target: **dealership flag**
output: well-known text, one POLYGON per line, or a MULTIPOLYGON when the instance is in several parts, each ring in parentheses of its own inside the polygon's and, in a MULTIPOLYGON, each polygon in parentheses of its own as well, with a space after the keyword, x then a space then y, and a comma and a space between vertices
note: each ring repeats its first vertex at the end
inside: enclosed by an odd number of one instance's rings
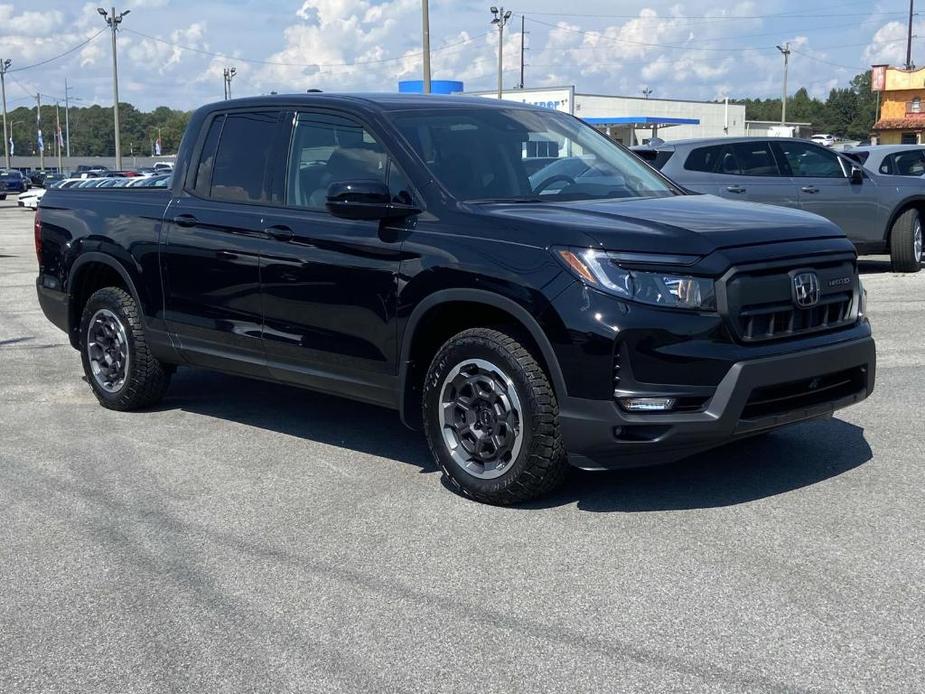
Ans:
POLYGON ((43 153, 44 150, 44 142, 42 132, 40 128, 37 134, 37 138, 38 150, 43 153))
POLYGON ((56 143, 60 148, 64 148, 64 142, 62 130, 59 125, 56 132, 56 143))
POLYGON ((12 136, 10 136, 9 141, 9 152, 12 157, 15 153, 15 145, 12 136))
POLYGON ((161 156, 162 150, 161 140, 159 136, 155 142, 155 156, 161 156))

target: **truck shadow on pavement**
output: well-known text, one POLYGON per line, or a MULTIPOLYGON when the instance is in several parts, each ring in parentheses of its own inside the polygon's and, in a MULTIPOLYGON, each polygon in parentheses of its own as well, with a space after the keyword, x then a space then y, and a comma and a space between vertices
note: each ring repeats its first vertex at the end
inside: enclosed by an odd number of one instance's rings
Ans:
MULTIPOLYGON (((841 475, 869 461, 873 457, 862 428, 836 418, 792 426, 761 437, 734 443, 672 464, 631 470, 592 472, 574 470, 563 488, 548 497, 514 507, 521 509, 541 509, 572 505, 590 512, 634 512, 700 509, 736 505, 789 492, 841 475)), ((237 422, 262 429, 414 465, 424 473, 438 472, 421 433, 405 428, 394 411, 279 384, 256 381, 194 369, 180 369, 160 410, 176 409, 237 422)))

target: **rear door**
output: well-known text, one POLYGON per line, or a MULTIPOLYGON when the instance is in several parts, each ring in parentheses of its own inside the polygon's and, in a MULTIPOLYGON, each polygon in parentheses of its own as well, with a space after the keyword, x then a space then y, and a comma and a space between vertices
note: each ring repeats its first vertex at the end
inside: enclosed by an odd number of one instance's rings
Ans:
POLYGON ((782 140, 774 143, 773 147, 799 192, 800 207, 805 210, 826 217, 838 225, 853 241, 861 243, 882 241, 883 233, 879 209, 877 183, 865 173, 862 183, 853 183, 849 180, 850 164, 827 148, 807 142, 792 140, 782 140))
POLYGON ((266 360, 262 342, 262 315, 259 258, 268 243, 265 219, 281 195, 273 186, 280 186, 284 166, 277 150, 285 144, 285 115, 279 110, 221 113, 211 120, 183 194, 172 201, 165 216, 166 242, 161 249, 161 264, 164 280, 166 321, 185 358, 193 364, 251 375, 266 376, 266 360))
POLYGON ((333 111, 319 110, 298 112, 289 148, 285 205, 275 209, 267 221, 277 234, 261 259, 265 344, 271 376, 368 401, 394 405, 397 352, 395 314, 402 241, 407 234, 402 224, 334 218, 324 207, 328 187, 334 182, 352 180, 374 180, 391 183, 396 199, 411 202, 408 187, 378 138, 363 124, 351 116, 333 111))
POLYGON ((751 202, 759 202, 784 206, 799 207, 799 200, 795 184, 787 177, 783 176, 776 159, 768 143, 757 139, 755 141, 713 145, 692 149, 683 164, 682 184, 699 192, 715 194, 725 198, 751 202))

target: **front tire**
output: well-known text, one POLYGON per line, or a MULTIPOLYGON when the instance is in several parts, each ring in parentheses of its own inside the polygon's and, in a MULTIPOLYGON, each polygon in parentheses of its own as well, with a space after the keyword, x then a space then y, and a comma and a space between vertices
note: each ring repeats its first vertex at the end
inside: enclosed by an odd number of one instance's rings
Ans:
POLYGON ((899 216, 894 223, 890 235, 890 251, 893 270, 897 272, 912 273, 918 272, 921 266, 923 247, 923 232, 921 215, 917 209, 909 209, 899 216))
POLYGON ((426 376, 423 397, 424 428, 431 451, 453 488, 459 493, 485 503, 503 505, 525 501, 549 493, 562 483, 569 469, 559 428, 557 399, 546 373, 527 349, 509 334, 494 329, 476 328, 459 333, 448 341, 435 356, 426 376))
POLYGON ((87 302, 83 311, 80 328, 80 351, 86 378, 100 404, 109 409, 127 411, 149 407, 160 401, 168 388, 172 370, 153 356, 146 340, 138 306, 131 295, 121 288, 109 287, 96 291, 87 302))

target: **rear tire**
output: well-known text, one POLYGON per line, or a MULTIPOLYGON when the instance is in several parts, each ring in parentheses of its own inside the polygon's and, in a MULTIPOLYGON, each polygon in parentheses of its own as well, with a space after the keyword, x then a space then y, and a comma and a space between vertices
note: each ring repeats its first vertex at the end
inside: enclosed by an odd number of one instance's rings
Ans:
POLYGON ((146 341, 138 307, 132 296, 121 288, 108 287, 96 291, 87 302, 83 311, 80 327, 80 351, 86 378, 101 405, 109 409, 126 411, 150 407, 161 400, 169 385, 173 368, 155 359, 146 341))
POLYGON ((557 399, 546 373, 527 349, 509 334, 494 329, 476 328, 459 333, 448 341, 433 359, 425 380, 423 396, 424 428, 431 451, 455 491, 478 501, 498 505, 521 502, 549 493, 564 481, 569 468, 559 427, 557 399))
POLYGON ((893 270, 897 272, 912 273, 918 272, 921 268, 923 235, 922 220, 919 211, 913 208, 906 211, 897 218, 892 227, 890 237, 890 251, 893 270))

